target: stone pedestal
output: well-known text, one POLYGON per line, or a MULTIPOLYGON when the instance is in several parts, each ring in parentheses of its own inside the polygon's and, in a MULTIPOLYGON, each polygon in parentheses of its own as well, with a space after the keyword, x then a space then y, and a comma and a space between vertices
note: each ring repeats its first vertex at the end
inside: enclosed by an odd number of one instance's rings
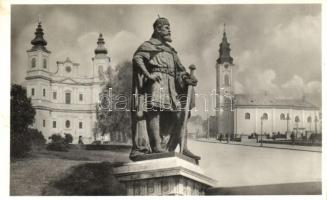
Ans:
POLYGON ((134 162, 123 164, 114 168, 114 173, 120 182, 125 184, 129 195, 204 195, 204 191, 208 188, 215 186, 216 181, 206 176, 201 168, 197 165, 177 156, 174 156, 134 162))

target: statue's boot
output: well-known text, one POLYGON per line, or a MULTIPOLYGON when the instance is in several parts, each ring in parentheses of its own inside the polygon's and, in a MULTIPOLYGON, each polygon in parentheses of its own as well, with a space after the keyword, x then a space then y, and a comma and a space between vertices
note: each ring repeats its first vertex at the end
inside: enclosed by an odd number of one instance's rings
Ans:
POLYGON ((152 153, 162 153, 167 152, 165 150, 160 147, 155 147, 152 149, 152 153))
POLYGON ((201 158, 201 157, 194 154, 186 148, 185 147, 182 153, 187 156, 196 160, 200 160, 201 158))

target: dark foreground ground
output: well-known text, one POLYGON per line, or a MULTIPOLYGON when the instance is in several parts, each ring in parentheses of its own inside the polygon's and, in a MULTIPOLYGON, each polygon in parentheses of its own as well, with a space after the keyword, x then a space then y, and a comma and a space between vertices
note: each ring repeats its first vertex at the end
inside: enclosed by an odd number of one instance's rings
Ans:
POLYGON ((111 191, 110 188, 116 188, 117 183, 114 177, 111 177, 111 164, 115 163, 126 162, 130 159, 128 159, 129 150, 125 149, 114 151, 92 151, 77 149, 73 149, 68 152, 40 151, 31 153, 29 157, 22 159, 13 160, 11 163, 10 190, 10 195, 33 195, 102 195, 100 194, 122 195, 124 191, 111 191), (101 188, 106 188, 109 189, 105 191, 101 188))
MULTIPOLYGON (((209 176, 218 180, 217 188, 210 189, 207 194, 213 195, 298 195, 321 194, 321 153, 316 152, 296 151, 287 149, 267 148, 262 148, 236 145, 218 144, 190 141, 189 144, 193 152, 201 156, 200 165, 209 176)), ((127 190, 111 175, 112 164, 124 162, 128 162, 129 148, 118 149, 102 151, 98 150, 71 149, 69 152, 53 152, 45 150, 31 153, 28 158, 14 160, 11 162, 10 195, 52 195, 124 195, 127 190)))

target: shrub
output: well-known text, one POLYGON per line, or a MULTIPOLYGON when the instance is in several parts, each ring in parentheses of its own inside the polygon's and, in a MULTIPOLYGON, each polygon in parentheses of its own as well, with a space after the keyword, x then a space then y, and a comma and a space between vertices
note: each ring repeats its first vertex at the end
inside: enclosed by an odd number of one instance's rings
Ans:
POLYGON ((73 138, 71 134, 65 134, 65 138, 63 139, 66 141, 63 141, 67 144, 71 144, 73 142, 73 138))
POLYGON ((39 149, 44 148, 46 141, 46 140, 43 135, 41 131, 39 131, 36 129, 29 128, 28 130, 29 138, 30 136, 31 145, 32 149, 39 149))
POLYGON ((51 141, 47 146, 47 150, 54 151, 68 151, 69 147, 70 146, 66 143, 65 138, 64 138, 59 134, 54 134, 49 137, 49 138, 51 141))

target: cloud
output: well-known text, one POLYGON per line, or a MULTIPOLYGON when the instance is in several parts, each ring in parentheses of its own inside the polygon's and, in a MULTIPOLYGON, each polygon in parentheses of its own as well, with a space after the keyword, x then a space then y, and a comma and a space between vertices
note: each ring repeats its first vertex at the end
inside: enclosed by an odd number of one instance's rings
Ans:
POLYGON ((297 75, 293 75, 292 79, 281 85, 281 87, 283 90, 283 94, 295 98, 300 98, 304 95, 309 95, 314 96, 321 93, 321 82, 317 81, 311 81, 307 83, 305 83, 301 77, 297 75))
POLYGON ((131 62, 134 53, 138 47, 139 46, 143 43, 142 39, 138 37, 134 34, 125 30, 122 30, 113 36, 109 43, 109 46, 111 54, 110 55, 112 59, 112 66, 114 67, 118 64, 127 60, 131 62))

